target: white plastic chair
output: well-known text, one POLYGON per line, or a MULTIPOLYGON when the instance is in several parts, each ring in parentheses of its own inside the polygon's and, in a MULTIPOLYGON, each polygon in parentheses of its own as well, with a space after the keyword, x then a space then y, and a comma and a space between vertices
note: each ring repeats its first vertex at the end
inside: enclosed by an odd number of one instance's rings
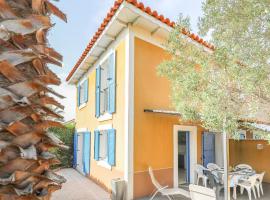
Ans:
POLYGON ((150 200, 153 200, 155 196, 159 193, 163 196, 166 196, 169 200, 173 200, 172 199, 171 197, 175 195, 181 195, 185 197, 190 198, 189 192, 183 189, 177 188, 168 188, 168 186, 161 186, 154 176, 153 171, 151 167, 149 167, 149 174, 152 182, 156 189, 156 190, 152 196, 151 196, 150 200))
POLYGON ((208 163, 207 165, 207 169, 211 170, 210 171, 218 170, 222 169, 216 164, 212 163, 208 163))
POLYGON ((257 198, 257 197, 255 189, 255 187, 257 180, 258 176, 256 175, 252 175, 254 176, 250 176, 247 180, 245 180, 238 182, 238 184, 236 185, 240 186, 241 190, 240 191, 242 195, 244 191, 245 188, 247 190, 248 194, 249 200, 251 200, 251 191, 252 189, 255 199, 257 198))
POLYGON ((262 174, 257 174, 257 180, 255 184, 257 191, 259 199, 260 197, 260 193, 263 195, 264 194, 262 184, 265 173, 265 172, 260 173, 262 174))
POLYGON ((252 171, 252 167, 250 165, 246 164, 239 164, 234 168, 239 169, 251 169, 252 171))
POLYGON ((197 174, 197 185, 199 185, 200 178, 201 179, 202 179, 203 184, 206 188, 207 186, 207 182, 208 178, 203 172, 203 170, 207 170, 206 168, 199 164, 196 164, 195 169, 195 170, 197 174))
POLYGON ((212 189, 196 185, 190 184, 192 185, 189 185, 190 194, 191 200, 216 200, 216 194, 214 190, 215 189, 212 189))

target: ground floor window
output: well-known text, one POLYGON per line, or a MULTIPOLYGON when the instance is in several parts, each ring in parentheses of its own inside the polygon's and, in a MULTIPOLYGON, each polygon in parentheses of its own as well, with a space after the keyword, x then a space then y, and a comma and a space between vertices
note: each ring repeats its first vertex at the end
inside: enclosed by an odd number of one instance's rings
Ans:
POLYGON ((99 129, 95 130, 95 136, 94 151, 95 149, 94 156, 95 160, 100 161, 102 161, 111 166, 115 166, 116 150, 116 130, 114 129, 110 129, 98 130, 99 129))
POLYGON ((101 160, 108 161, 108 130, 102 130, 104 131, 100 131, 100 138, 99 153, 99 159, 101 160))

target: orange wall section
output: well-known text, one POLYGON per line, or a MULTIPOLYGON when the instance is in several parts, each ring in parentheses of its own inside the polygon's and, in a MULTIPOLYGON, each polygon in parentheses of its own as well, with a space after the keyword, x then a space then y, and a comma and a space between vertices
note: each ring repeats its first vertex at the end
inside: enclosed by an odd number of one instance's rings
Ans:
POLYGON ((135 59, 134 76, 135 80, 134 85, 134 169, 135 173, 138 171, 145 171, 150 164, 154 168, 172 168, 173 160, 173 148, 172 150, 173 142, 172 138, 173 136, 173 124, 178 124, 178 118, 166 115, 150 113, 144 113, 144 109, 159 109, 172 110, 169 96, 170 92, 169 80, 157 76, 157 66, 164 60, 169 58, 169 56, 165 54, 165 50, 137 38, 135 38, 134 47, 135 45, 135 54, 134 61, 135 59))
MULTIPOLYGON (((169 82, 166 78, 158 76, 157 71, 158 65, 163 61, 170 58, 164 49, 158 47, 145 41, 135 37, 134 46, 135 46, 134 53, 134 79, 135 77, 134 86, 134 197, 136 198, 149 195, 154 189, 147 170, 150 165, 153 168, 155 176, 162 185, 173 186, 173 126, 178 124, 195 126, 195 124, 180 123, 178 116, 174 116, 154 113, 145 113, 143 109, 152 109, 175 110, 171 105, 170 95, 171 91, 169 82)), ((198 132, 197 141, 197 159, 200 164, 201 162, 201 134, 204 129, 197 125, 198 132)))
POLYGON ((234 140, 230 140, 230 166, 234 166, 238 164, 248 164, 253 167, 252 168, 256 170, 257 173, 260 173, 264 171, 266 172, 264 179, 264 181, 270 183, 270 167, 269 169, 270 163, 269 155, 270 153, 270 146, 267 141, 259 140, 242 140, 238 141, 234 140), (263 144, 264 148, 262 150, 258 150, 257 148, 257 144, 263 144))
POLYGON ((99 182, 103 185, 109 190, 111 189, 111 179, 115 178, 119 178, 123 177, 124 173, 124 134, 124 102, 125 64, 125 42, 123 39, 116 48, 116 111, 111 120, 100 122, 95 118, 95 70, 91 71, 88 76, 89 81, 88 100, 87 105, 83 108, 80 109, 76 108, 76 129, 85 128, 91 131, 91 148, 90 171, 90 177, 99 182), (116 166, 112 167, 112 171, 103 167, 97 165, 97 161, 94 160, 94 131, 98 126, 105 124, 112 124, 116 131, 116 166))

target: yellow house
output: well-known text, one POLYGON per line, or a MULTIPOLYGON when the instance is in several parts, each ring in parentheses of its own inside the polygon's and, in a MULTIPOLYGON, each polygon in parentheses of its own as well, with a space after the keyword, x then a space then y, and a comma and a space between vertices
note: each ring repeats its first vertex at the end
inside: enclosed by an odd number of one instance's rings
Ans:
MULTIPOLYGON (((111 191, 111 179, 121 178, 126 181, 127 189, 127 199, 133 199, 149 195, 154 190, 148 172, 148 166, 152 167, 155 175, 162 185, 167 185, 177 187, 181 184, 192 183, 196 180, 194 169, 196 163, 205 163, 214 162, 223 166, 221 137, 207 132, 197 123, 182 123, 179 119, 178 113, 173 112, 170 97, 170 85, 169 81, 158 76, 156 68, 164 60, 169 58, 164 47, 174 23, 168 19, 135 0, 117 0, 78 61, 68 76, 66 80, 77 87, 76 132, 75 142, 76 146, 76 168, 81 172, 97 182, 105 188, 111 191)), ((194 34, 183 32, 189 41, 206 50, 214 48, 194 34)))

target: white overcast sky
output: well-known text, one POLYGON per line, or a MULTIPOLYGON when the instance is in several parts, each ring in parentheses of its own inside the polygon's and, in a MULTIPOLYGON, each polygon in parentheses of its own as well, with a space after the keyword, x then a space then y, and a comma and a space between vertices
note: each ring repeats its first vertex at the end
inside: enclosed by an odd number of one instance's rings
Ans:
MULTIPOLYGON (((67 75, 74 65, 91 38, 96 31, 114 2, 114 0, 67 0, 61 0, 55 4, 68 15, 68 23, 66 24, 59 20, 54 18, 55 26, 49 36, 50 45, 58 51, 64 56, 64 64, 63 68, 52 67, 52 68, 62 80, 62 84, 58 87, 54 87, 54 89, 67 97, 63 100, 60 100, 65 107, 65 120, 69 120, 75 117, 76 91, 74 86, 69 85, 64 81, 67 75)), ((141 2, 169 18, 176 21, 179 13, 190 16, 192 24, 193 31, 197 33, 197 23, 198 17, 202 15, 201 6, 202 0, 140 0, 141 2)))

